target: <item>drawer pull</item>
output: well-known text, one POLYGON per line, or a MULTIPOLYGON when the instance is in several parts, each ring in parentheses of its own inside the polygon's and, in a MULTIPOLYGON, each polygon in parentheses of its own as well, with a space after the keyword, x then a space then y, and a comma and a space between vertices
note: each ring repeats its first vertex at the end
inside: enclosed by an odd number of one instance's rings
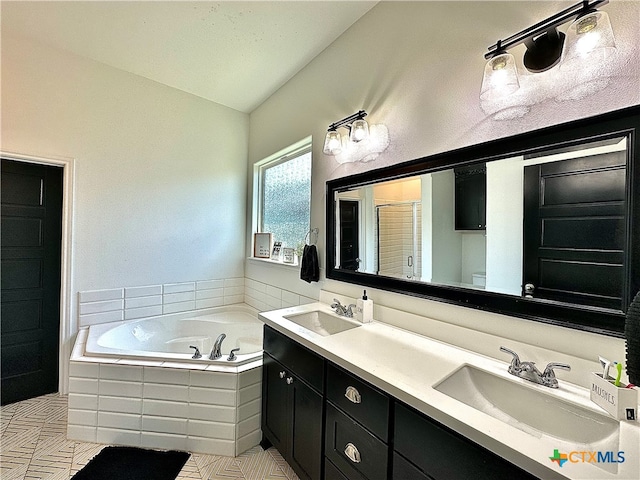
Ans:
POLYGON ((345 395, 346 398, 353 403, 357 404, 361 403, 361 396, 357 389, 353 386, 349 386, 346 390, 345 395))
POLYGON ((286 373, 285 371, 281 371, 280 373, 279 371, 279 376, 281 379, 285 377, 286 373))
POLYGON ((347 443, 347 444, 344 451, 345 455, 354 463, 360 463, 361 461, 361 457, 359 452, 355 445, 351 443, 347 443))
POLYGON ((288 377, 286 380, 286 383, 289 385, 293 383, 293 379, 292 377, 288 377))

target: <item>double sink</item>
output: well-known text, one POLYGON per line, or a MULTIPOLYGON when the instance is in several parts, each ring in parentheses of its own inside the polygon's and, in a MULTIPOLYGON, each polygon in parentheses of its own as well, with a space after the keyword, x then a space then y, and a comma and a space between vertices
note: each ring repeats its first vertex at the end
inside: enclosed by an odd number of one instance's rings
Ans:
MULTIPOLYGON (((547 436, 573 444, 611 446, 617 445, 619 434, 619 423, 607 415, 591 408, 567 401, 546 387, 534 384, 507 374, 506 370, 493 372, 479 368, 469 364, 464 364, 433 386, 433 389, 480 412, 537 437, 547 436)), ((363 326, 355 320, 321 310, 312 310, 307 312, 284 315, 285 319, 317 335, 325 337, 363 326)))

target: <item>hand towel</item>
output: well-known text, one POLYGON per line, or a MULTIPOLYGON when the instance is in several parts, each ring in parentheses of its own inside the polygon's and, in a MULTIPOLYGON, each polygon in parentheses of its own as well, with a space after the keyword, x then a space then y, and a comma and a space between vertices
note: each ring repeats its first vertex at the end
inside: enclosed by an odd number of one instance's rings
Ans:
POLYGON ((302 256, 300 278, 309 283, 313 281, 317 282, 319 279, 319 266, 316 245, 305 245, 302 256))

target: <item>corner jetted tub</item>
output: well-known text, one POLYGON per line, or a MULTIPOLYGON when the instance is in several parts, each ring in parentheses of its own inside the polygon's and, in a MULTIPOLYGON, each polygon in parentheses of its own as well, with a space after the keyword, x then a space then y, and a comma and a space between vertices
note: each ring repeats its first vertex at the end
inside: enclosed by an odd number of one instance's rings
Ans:
POLYGON ((257 310, 245 304, 235 304, 211 309, 80 328, 70 360, 67 437, 72 440, 152 448, 185 450, 212 455, 237 456, 258 444, 261 438, 260 430, 263 323, 258 319, 257 310), (222 357, 214 361, 208 358, 215 341, 222 334, 226 335, 221 346, 222 357), (190 346, 197 346, 203 356, 198 359, 192 359, 194 351, 190 346), (230 350, 240 348, 234 360, 228 360, 230 350))
POLYGON ((179 319, 168 317, 159 317, 109 324, 96 325, 90 327, 85 350, 85 356, 112 357, 134 359, 197 362, 230 366, 238 366, 262 358, 262 323, 250 309, 237 306, 232 308, 224 308, 209 314, 179 319), (221 347, 222 357, 216 360, 209 360, 209 355, 219 334, 226 334, 221 347), (196 346, 203 356, 199 359, 192 359, 195 350, 190 346, 196 346), (233 361, 227 360, 232 349, 238 349, 233 361))

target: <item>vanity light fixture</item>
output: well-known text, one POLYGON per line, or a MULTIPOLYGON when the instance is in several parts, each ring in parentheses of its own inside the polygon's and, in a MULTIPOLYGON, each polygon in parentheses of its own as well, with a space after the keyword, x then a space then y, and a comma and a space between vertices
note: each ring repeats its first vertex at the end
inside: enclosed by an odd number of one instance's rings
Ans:
POLYGON ((484 56, 488 61, 485 67, 480 100, 492 100, 512 94, 519 88, 514 56, 506 52, 511 48, 524 43, 527 49, 523 57, 523 65, 529 72, 536 73, 547 71, 562 61, 560 69, 579 68, 579 61, 587 57, 589 65, 606 61, 615 48, 615 42, 608 15, 595 9, 607 4, 610 0, 584 0, 544 20, 489 47, 484 56), (558 26, 573 21, 566 35, 558 30, 558 26))
POLYGON ((358 112, 331 124, 328 128, 324 143, 323 152, 327 155, 335 156, 342 152, 343 144, 343 140, 338 129, 342 127, 347 128, 349 132, 349 141, 356 143, 363 141, 369 137, 369 126, 364 118, 368 114, 363 110, 359 110, 358 112))

